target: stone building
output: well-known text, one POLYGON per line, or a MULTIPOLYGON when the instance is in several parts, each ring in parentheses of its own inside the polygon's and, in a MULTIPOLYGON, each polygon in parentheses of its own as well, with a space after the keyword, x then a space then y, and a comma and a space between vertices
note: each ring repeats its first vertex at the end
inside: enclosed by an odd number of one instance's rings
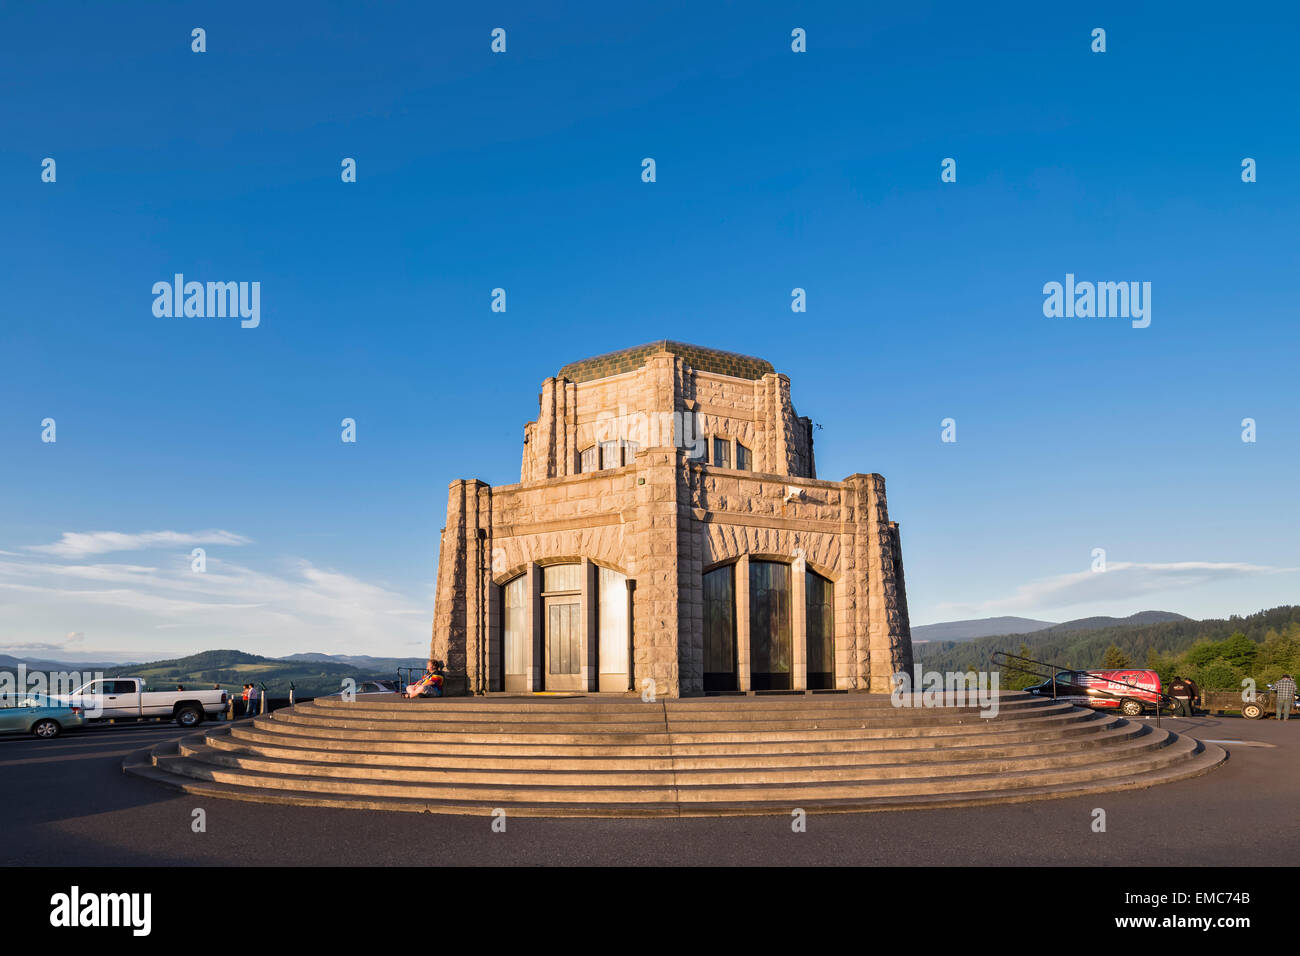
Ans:
POLYGON ((685 696, 718 691, 849 689, 888 691, 890 674, 911 668, 911 645, 898 526, 888 518, 883 476, 857 473, 837 482, 816 479, 811 421, 792 407, 789 379, 759 358, 663 340, 570 364, 542 383, 537 420, 525 425, 520 483, 494 487, 473 479, 452 482, 441 541, 431 655, 447 663, 447 693, 558 691, 641 692, 650 677, 659 696, 685 696))

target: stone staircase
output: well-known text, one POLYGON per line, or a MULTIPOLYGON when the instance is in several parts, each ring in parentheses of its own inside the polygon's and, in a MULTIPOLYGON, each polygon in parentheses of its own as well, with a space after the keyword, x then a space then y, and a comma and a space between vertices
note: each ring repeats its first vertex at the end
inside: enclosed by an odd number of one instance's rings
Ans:
POLYGON ((1015 802, 1146 787, 1208 772, 1227 758, 1222 749, 1148 724, 1019 693, 1003 694, 996 718, 981 718, 976 707, 895 708, 887 696, 856 694, 665 699, 649 704, 633 698, 515 696, 404 701, 394 696, 366 697, 351 703, 327 697, 249 721, 222 725, 129 756, 124 771, 200 795, 285 804, 487 815, 498 807, 515 816, 692 816, 883 810, 1015 802))

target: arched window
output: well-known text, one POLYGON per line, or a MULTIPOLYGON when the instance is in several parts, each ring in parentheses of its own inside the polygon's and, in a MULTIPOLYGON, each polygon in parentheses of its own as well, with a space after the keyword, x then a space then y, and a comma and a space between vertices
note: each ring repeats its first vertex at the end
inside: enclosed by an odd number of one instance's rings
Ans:
POLYGON ((598 656, 599 664, 598 689, 604 691, 625 691, 628 687, 628 637, 628 593, 625 574, 599 566, 597 596, 599 632, 598 656))
POLYGON ((751 685, 754 690, 791 689, 792 682, 791 567, 785 564, 750 560, 750 629, 751 685))
POLYGON ((806 589, 807 689, 835 689, 834 663, 834 587, 833 582, 809 570, 806 575, 806 589))
POLYGON ((703 687, 704 691, 729 691, 737 689, 736 665, 736 640, 734 582, 734 566, 723 566, 703 575, 704 607, 704 638, 703 687))
POLYGON ((528 643, 530 638, 526 602, 526 576, 520 574, 502 587, 502 622, 504 673, 504 690, 509 691, 527 691, 527 675, 528 643))

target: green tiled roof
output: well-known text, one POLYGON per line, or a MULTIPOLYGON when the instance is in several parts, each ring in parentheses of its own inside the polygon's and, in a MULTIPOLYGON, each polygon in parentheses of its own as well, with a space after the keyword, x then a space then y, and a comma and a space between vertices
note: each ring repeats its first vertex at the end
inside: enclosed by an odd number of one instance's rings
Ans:
POLYGON ((633 371, 643 366, 648 356, 665 351, 680 357, 691 368, 746 379, 755 380, 775 371, 771 363, 755 357, 667 340, 661 340, 570 363, 559 370, 557 377, 577 383, 598 379, 633 371))

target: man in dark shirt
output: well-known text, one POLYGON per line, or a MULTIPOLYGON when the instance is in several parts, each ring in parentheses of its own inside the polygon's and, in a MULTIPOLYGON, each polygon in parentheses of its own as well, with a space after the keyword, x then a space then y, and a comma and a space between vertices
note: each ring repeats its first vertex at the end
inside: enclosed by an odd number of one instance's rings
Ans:
POLYGON ((1174 699, 1174 704, 1179 716, 1188 717, 1192 716, 1192 702, 1199 697, 1199 690, 1191 680, 1185 679, 1180 676, 1175 676, 1171 681, 1168 692, 1174 699))

